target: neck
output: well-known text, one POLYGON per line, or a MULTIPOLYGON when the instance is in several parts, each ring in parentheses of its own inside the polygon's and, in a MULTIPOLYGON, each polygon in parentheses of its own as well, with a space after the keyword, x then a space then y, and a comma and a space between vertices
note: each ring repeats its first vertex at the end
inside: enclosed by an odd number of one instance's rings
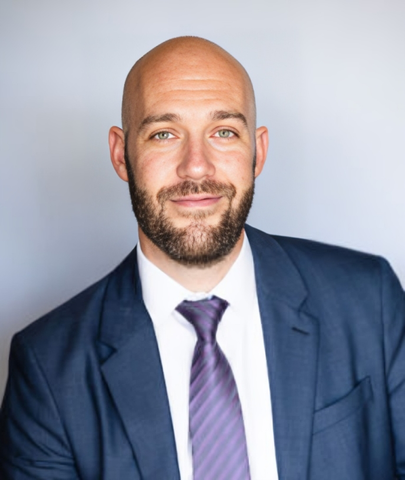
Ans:
POLYGON ((178 283, 190 291, 195 292, 209 292, 223 279, 237 258, 243 245, 244 229, 241 235, 232 251, 225 257, 218 262, 208 266, 189 266, 183 265, 172 259, 149 240, 145 235, 141 229, 138 229, 139 235, 139 240, 142 251, 148 260, 178 283))

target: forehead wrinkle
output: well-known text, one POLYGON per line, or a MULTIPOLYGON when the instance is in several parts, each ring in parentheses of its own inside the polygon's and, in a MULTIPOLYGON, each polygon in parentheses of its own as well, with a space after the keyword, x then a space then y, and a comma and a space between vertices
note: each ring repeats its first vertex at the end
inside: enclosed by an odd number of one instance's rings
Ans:
POLYGON ((155 75, 153 80, 146 83, 145 87, 142 91, 144 92, 152 84, 154 88, 159 92, 164 91, 176 92, 180 94, 185 93, 211 92, 216 93, 220 89, 231 92, 236 90, 237 91, 242 92, 246 91, 245 85, 236 81, 232 82, 231 79, 211 77, 207 75, 205 78, 192 78, 173 76, 166 75, 162 81, 157 74, 155 75))

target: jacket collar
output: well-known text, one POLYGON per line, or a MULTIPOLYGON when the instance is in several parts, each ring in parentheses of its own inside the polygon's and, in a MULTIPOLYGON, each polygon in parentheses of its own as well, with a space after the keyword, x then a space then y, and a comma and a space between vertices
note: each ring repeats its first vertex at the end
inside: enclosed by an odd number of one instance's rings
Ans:
POLYGON ((315 317, 303 310, 308 293, 300 273, 282 246, 282 242, 248 226, 246 230, 251 244, 254 257, 257 290, 265 344, 272 404, 274 436, 279 477, 285 480, 304 480, 308 478, 312 431, 312 421, 315 401, 318 348, 318 324, 315 317))
POLYGON ((298 270, 284 249, 276 239, 277 237, 271 236, 246 224, 245 230, 251 244, 255 264, 256 278, 263 294, 269 296, 278 301, 284 302, 294 308, 300 308, 307 296, 307 291, 300 274, 298 270))
POLYGON ((119 267, 110 275, 105 295, 100 327, 99 340, 104 346, 104 357, 102 361, 101 370, 124 426, 143 480, 154 480, 158 478, 169 478, 175 480, 180 480, 175 442, 166 388, 159 353, 152 322, 142 300, 142 293, 136 263, 136 251, 135 248, 119 267))

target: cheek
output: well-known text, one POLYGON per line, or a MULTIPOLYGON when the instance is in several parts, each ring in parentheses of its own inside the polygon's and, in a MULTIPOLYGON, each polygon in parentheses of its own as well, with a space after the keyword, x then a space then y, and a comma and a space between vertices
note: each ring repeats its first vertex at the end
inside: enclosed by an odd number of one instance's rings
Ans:
POLYGON ((218 164, 217 173, 228 181, 234 184, 236 187, 249 184, 254 180, 253 163, 253 156, 249 157, 245 154, 239 154, 235 152, 233 155, 229 155, 218 164))
POLYGON ((147 190, 156 192, 160 190, 160 188, 172 185, 179 182, 176 176, 176 165, 173 159, 154 154, 150 154, 146 155, 141 155, 137 157, 134 168, 134 173, 137 182, 140 188, 146 188, 147 190))

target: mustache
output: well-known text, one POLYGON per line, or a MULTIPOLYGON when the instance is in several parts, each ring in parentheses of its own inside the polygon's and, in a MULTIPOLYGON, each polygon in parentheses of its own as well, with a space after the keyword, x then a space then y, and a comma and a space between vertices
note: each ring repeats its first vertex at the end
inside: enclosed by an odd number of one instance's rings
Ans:
POLYGON ((161 188, 157 194, 157 199, 161 207, 167 201, 173 198, 184 197, 188 195, 205 193, 213 195, 218 195, 225 196, 230 201, 236 196, 236 187, 232 184, 227 184, 212 180, 207 179, 198 183, 193 181, 187 180, 181 183, 171 186, 161 188))

